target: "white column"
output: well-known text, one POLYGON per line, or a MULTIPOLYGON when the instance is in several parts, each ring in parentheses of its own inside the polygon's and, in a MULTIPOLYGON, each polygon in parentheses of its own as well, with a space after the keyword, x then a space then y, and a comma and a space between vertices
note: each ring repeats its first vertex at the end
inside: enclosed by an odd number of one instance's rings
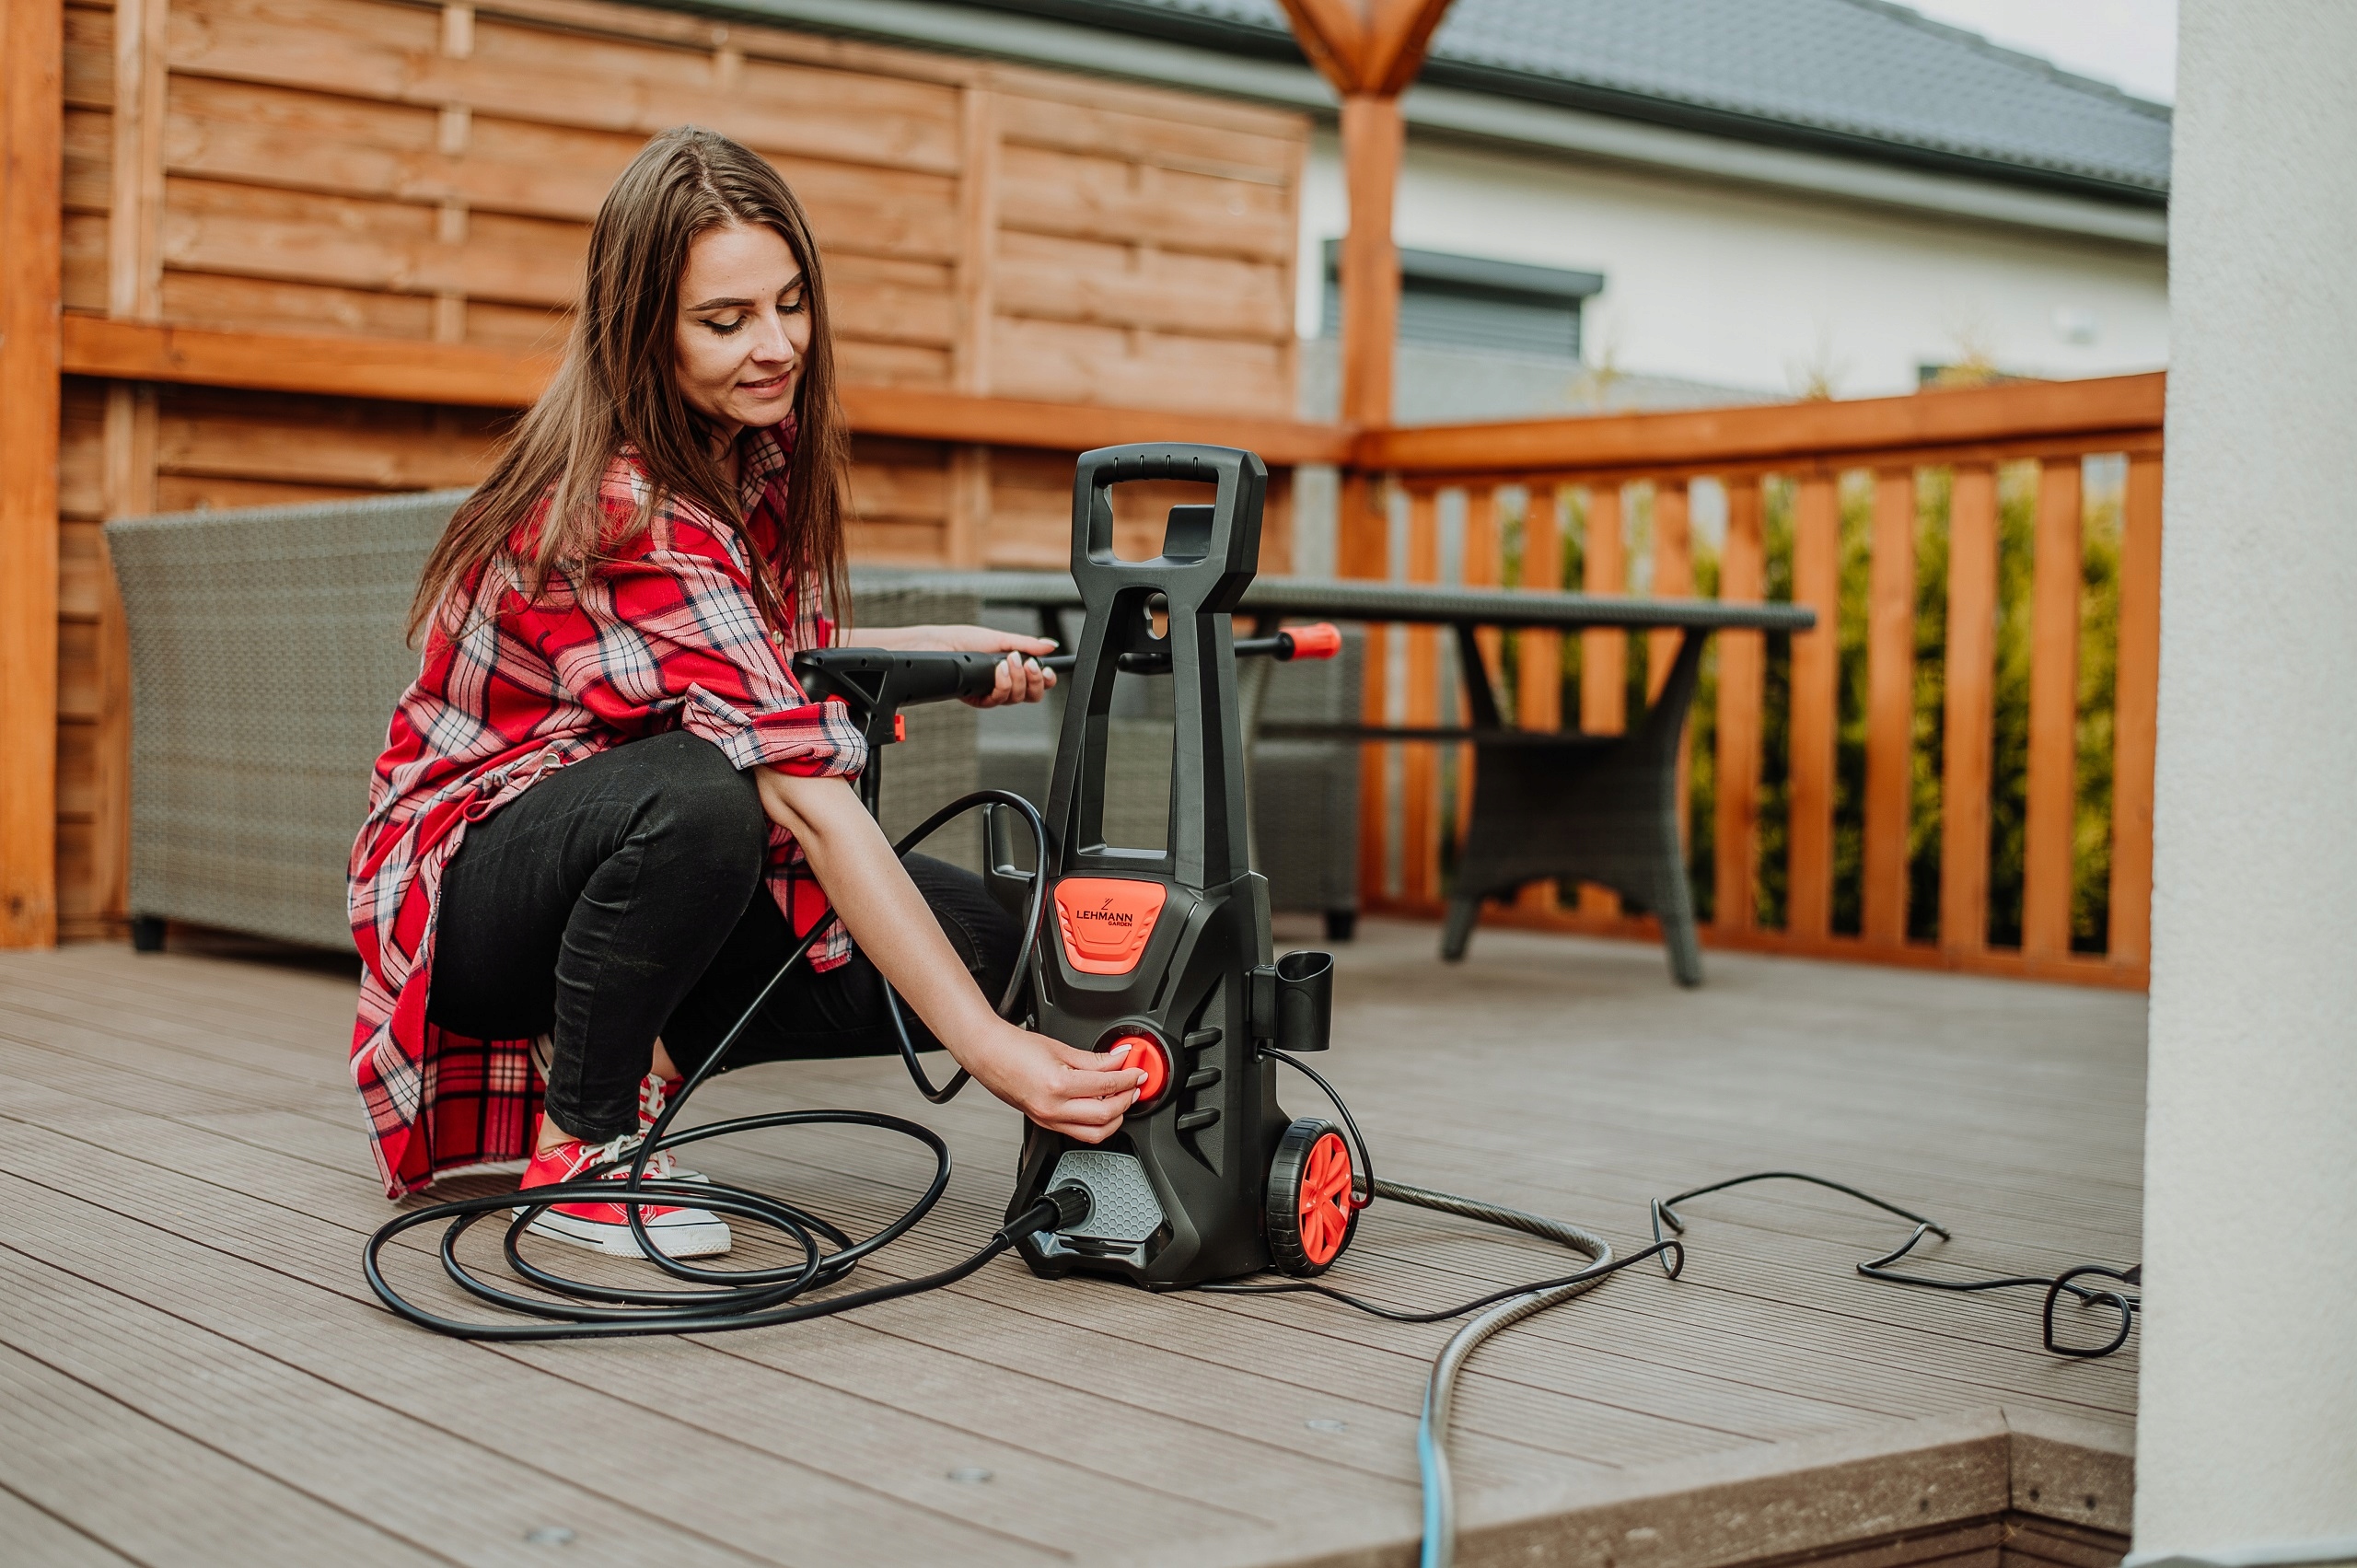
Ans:
POLYGON ((2146 1319, 2142 1331, 2134 1559, 2303 1562, 2357 1559, 2357 5, 2342 0, 2183 0, 2171 219, 2173 354, 2168 404, 2146 1197, 2146 1319))

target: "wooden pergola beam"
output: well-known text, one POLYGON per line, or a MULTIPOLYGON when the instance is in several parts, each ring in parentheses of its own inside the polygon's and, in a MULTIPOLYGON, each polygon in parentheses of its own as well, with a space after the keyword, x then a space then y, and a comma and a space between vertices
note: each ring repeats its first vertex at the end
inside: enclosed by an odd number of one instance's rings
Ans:
POLYGON ((1378 7, 1364 58, 1367 91, 1392 97, 1405 91, 1419 73, 1433 38, 1448 9, 1451 0, 1376 0, 1378 7))
MULTIPOLYGON (((1303 52, 1339 94, 1350 224, 1341 245, 1340 271, 1341 419, 1363 430, 1380 430, 1392 423, 1395 354, 1400 289, 1399 257, 1393 235, 1395 200, 1405 141, 1399 96, 1415 77, 1450 0, 1281 0, 1303 52)), ((1338 521, 1337 563, 1344 576, 1384 576, 1387 528, 1375 486, 1354 472, 1344 482, 1338 521)))
POLYGON ((1363 17, 1348 0, 1282 0, 1298 42, 1313 65, 1341 95, 1353 92, 1360 77, 1364 37, 1363 17))
POLYGON ((6 0, 0 19, 0 947, 50 945, 56 934, 55 802, 58 605, 58 455, 64 124, 63 0, 6 0))
POLYGON ((1447 0, 1281 0, 1298 41, 1315 67, 1341 95, 1395 96, 1405 90, 1418 74, 1432 36, 1450 6, 1447 0))
POLYGON ((1399 97, 1414 78, 1450 0, 1283 0, 1295 36, 1305 52, 1341 97, 1342 140, 1350 216, 1341 263, 1342 414, 1345 422, 1371 429, 1390 424, 1399 287, 1398 255, 1392 234, 1394 202, 1405 140, 1399 97))

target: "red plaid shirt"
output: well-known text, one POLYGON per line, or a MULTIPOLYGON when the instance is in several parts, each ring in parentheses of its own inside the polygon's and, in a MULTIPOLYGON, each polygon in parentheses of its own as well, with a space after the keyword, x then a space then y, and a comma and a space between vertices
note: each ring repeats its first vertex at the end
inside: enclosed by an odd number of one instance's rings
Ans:
MULTIPOLYGON (((691 501, 675 496, 646 511, 645 522, 587 582, 556 571, 538 603, 528 602, 512 568, 489 567, 470 591, 492 614, 472 616, 454 641, 435 621, 417 679, 397 705, 349 869, 353 933, 365 965, 351 1056, 389 1195, 399 1197, 450 1169, 528 1156, 540 1096, 527 1041, 459 1037, 425 1020, 442 875, 467 830, 552 771, 632 739, 679 728, 710 739, 740 769, 764 764, 806 776, 856 774, 865 764, 865 744, 841 703, 811 703, 789 672, 791 653, 832 640, 816 593, 787 585, 794 631, 773 641, 755 608, 745 539, 691 501)), ((754 431, 742 440, 742 500, 752 549, 775 548, 788 452, 776 432, 754 431)), ((790 836, 772 827, 769 886, 797 933, 826 916, 826 904, 790 836)), ((608 470, 599 500, 617 538, 639 517, 651 489, 647 477, 627 450, 608 470)), ((849 956, 850 940, 839 924, 812 951, 818 968, 832 968, 849 956)), ((518 545, 533 538, 547 503, 517 532, 518 545)))

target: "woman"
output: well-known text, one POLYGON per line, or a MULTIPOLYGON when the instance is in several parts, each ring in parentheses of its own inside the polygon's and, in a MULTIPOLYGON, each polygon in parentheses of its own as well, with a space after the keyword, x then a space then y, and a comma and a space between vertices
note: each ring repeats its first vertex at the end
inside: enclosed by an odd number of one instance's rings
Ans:
MULTIPOLYGON (((412 617, 426 636, 421 675, 398 705, 350 869, 352 917, 365 968, 352 1059, 389 1194, 399 1196, 453 1168, 529 1156, 523 1189, 556 1183, 631 1152, 683 1073, 699 1065, 804 932, 832 923, 730 1056, 743 1062, 891 1051, 882 985, 895 986, 935 1043, 994 1094, 1044 1126, 1095 1143, 1117 1127, 1144 1074, 1001 1021, 989 1002, 1010 975, 1018 933, 970 874, 913 856, 905 869, 847 783, 866 762, 865 743, 840 704, 810 703, 789 670, 793 652, 833 639, 828 610, 842 609, 846 456, 819 255, 799 204, 765 161, 718 134, 681 128, 654 139, 616 181, 592 227, 584 297, 560 371, 429 556, 412 617)), ((1006 652, 990 703, 1038 700, 1053 679, 1024 658, 1053 645, 974 627, 861 629, 862 645, 1006 652)), ((536 1232, 639 1257, 621 1205, 567 1204, 541 1212, 536 1232)), ((728 1227, 708 1211, 648 1206, 646 1229, 667 1255, 725 1252, 728 1227)), ((659 1155, 649 1172, 690 1180, 659 1155)))

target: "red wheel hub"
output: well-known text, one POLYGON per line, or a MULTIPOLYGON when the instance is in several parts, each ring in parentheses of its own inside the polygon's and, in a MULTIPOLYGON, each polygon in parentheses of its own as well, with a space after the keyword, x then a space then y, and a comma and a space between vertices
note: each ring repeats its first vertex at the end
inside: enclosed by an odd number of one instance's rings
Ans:
POLYGON ((1303 1167, 1298 1198, 1299 1234, 1302 1249, 1310 1261, 1322 1267, 1337 1256, 1349 1232, 1352 1216, 1352 1162, 1348 1147, 1339 1133, 1328 1132, 1314 1144, 1303 1167))

